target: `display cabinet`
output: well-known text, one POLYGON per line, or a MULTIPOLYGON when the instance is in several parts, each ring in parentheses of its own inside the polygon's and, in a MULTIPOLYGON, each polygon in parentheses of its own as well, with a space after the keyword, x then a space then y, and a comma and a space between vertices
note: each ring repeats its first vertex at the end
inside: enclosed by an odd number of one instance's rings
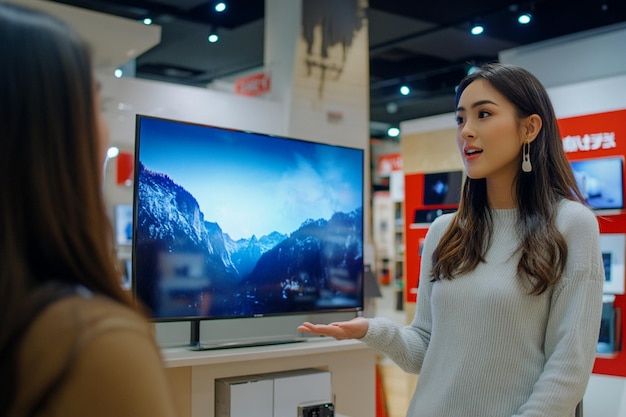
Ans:
POLYGON ((246 375, 270 373, 310 368, 330 371, 333 397, 336 413, 347 416, 375 417, 376 352, 361 342, 353 340, 338 341, 324 337, 314 337, 308 341, 282 345, 196 351, 183 348, 169 348, 163 350, 164 360, 168 377, 175 399, 179 417, 215 417, 215 381, 219 379, 246 375))

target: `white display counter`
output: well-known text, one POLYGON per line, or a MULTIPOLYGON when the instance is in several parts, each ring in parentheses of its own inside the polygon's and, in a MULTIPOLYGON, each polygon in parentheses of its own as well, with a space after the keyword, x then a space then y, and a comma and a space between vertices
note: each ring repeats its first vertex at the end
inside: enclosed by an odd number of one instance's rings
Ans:
POLYGON ((332 376, 332 388, 336 413, 340 415, 366 417, 375 417, 375 392, 376 352, 360 342, 352 340, 338 341, 328 338, 312 338, 308 341, 288 344, 200 351, 194 351, 184 348, 171 348, 163 349, 164 361, 180 417, 215 417, 215 379, 309 368, 314 368, 330 371, 332 376))

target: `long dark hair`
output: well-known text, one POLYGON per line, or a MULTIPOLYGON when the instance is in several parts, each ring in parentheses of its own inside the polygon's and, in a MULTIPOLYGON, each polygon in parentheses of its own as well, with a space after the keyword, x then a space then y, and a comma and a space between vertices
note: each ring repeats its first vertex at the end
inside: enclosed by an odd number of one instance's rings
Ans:
MULTIPOLYGON (((530 147, 530 158, 532 162, 532 172, 526 173, 521 171, 521 149, 520 154, 520 168, 515 182, 519 219, 518 228, 521 236, 519 249, 521 256, 518 266, 518 272, 530 285, 530 294, 541 294, 557 282, 564 268, 567 256, 567 244, 554 223, 558 203, 564 199, 583 201, 562 146, 561 137, 552 104, 544 87, 536 77, 526 70, 516 66, 496 63, 487 64, 464 78, 459 84, 456 97, 456 104, 467 86, 476 80, 483 79, 504 96, 516 107, 518 120, 537 113, 543 121, 540 132, 530 147)), ((434 279, 452 279, 458 275, 473 270, 479 263, 484 261, 484 255, 489 247, 492 230, 491 211, 487 201, 486 180, 466 178, 458 211, 434 252, 432 273, 434 279)))
POLYGON ((0 136, 3 149, 0 153, 0 335, 0 367, 3 371, 0 380, 0 414, 5 414, 12 398, 18 341, 27 326, 47 300, 54 298, 55 283, 69 286, 80 285, 129 306, 133 306, 132 297, 121 288, 111 225, 108 219, 102 194, 101 175, 102 153, 96 125, 95 88, 89 48, 77 34, 62 22, 46 14, 15 5, 0 3, 0 56, 4 57, 0 70, 0 136))

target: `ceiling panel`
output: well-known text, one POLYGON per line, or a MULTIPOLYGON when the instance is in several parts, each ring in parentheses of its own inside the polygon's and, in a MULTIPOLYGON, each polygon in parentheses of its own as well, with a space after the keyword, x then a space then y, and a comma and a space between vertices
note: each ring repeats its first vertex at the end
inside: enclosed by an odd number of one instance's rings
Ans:
MULTIPOLYGON (((370 52, 370 115, 373 121, 396 124, 400 121, 452 111, 455 87, 473 60, 477 63, 496 60, 499 52, 527 44, 626 21, 626 0, 545 0, 523 1, 498 0, 465 1, 451 0, 369 0, 368 17, 370 52), (515 22, 517 9, 532 5, 534 21, 525 27, 515 22), (469 34, 469 23, 479 16, 486 27, 484 35, 476 38, 469 34), (409 97, 397 97, 400 84, 408 81, 412 82, 413 92, 409 97), (396 112, 385 111, 389 102, 398 103, 396 112)), ((137 59, 137 77, 154 78, 156 72, 162 81, 195 85, 200 85, 218 77, 227 78, 251 68, 263 66, 264 0, 228 0, 230 13, 218 15, 211 11, 212 1, 190 0, 56 0, 60 2, 135 19, 151 16, 162 29, 162 41, 137 59), (205 41, 207 33, 214 25, 222 35, 221 45, 208 45, 205 41)))

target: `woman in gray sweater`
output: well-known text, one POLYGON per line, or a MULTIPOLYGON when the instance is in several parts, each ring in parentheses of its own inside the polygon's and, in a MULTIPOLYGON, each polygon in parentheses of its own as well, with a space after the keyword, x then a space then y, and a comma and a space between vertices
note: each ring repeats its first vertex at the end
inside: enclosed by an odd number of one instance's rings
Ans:
POLYGON ((432 417, 570 417, 583 397, 593 365, 599 332, 604 274, 599 243, 599 227, 594 213, 585 205, 563 150, 555 114, 547 92, 534 75, 519 67, 501 64, 487 64, 461 81, 457 94, 457 142, 467 175, 458 212, 438 217, 430 227, 424 244, 415 317, 410 325, 402 328, 386 318, 359 318, 327 325, 303 323, 299 331, 342 339, 351 338, 359 339, 393 359, 405 371, 419 374, 419 380, 408 411, 409 416, 432 417))

